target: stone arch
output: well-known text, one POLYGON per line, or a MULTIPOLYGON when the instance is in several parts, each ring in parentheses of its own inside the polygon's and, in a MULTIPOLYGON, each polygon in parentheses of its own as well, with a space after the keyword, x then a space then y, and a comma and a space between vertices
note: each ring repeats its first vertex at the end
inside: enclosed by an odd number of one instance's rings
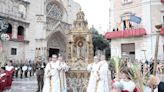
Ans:
MULTIPOLYGON (((65 30, 61 25, 60 20, 59 23, 55 25, 55 28, 54 26, 53 31, 48 32, 46 38, 46 40, 50 39, 51 36, 57 32, 60 32, 65 39, 66 37, 66 33, 64 32, 65 30)), ((66 38, 65 41, 67 40, 66 38)))
POLYGON ((6 31, 6 33, 11 34, 12 34, 12 26, 9 22, 8 24, 8 27, 6 31))
MULTIPOLYGON (((58 53, 60 53, 64 56, 65 59, 66 51, 66 40, 65 33, 64 35, 61 31, 57 31, 53 33, 47 37, 47 41, 48 55, 50 58, 52 55, 52 53, 50 53, 50 50, 57 50, 55 51, 60 50, 59 51, 58 53)), ((58 54, 56 52, 53 53, 56 54, 58 54)))
POLYGON ((17 31, 18 31, 17 34, 18 35, 24 36, 24 30, 25 30, 23 26, 18 26, 17 31))

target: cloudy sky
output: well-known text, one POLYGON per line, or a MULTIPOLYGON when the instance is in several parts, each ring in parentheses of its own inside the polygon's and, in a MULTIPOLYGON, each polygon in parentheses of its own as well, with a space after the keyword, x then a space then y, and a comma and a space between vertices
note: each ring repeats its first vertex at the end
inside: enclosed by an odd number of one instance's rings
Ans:
POLYGON ((87 21, 88 19, 89 26, 90 28, 93 24, 95 28, 99 30, 99 33, 104 34, 109 28, 109 0, 74 0, 74 1, 79 3, 81 5, 82 9, 84 12, 86 16, 87 21))

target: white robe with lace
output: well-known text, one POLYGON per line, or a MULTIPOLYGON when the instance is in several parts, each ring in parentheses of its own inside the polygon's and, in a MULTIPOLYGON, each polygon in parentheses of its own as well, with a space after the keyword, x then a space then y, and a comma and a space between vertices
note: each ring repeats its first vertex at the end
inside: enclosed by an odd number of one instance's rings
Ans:
POLYGON ((136 86, 134 82, 130 80, 126 80, 126 81, 122 79, 120 81, 116 81, 114 84, 114 88, 115 86, 116 88, 121 90, 124 91, 133 92, 136 86))
POLYGON ((43 91, 41 92, 61 92, 60 83, 59 72, 61 69, 61 67, 60 67, 58 62, 52 62, 52 61, 46 65, 44 77, 44 84, 43 91), (51 80, 50 82, 49 76, 53 76, 51 78, 51 80), (51 87, 50 85, 51 82, 51 87))
POLYGON ((87 89, 87 92, 109 92, 109 76, 108 72, 109 74, 108 67, 108 63, 105 61, 100 61, 100 62, 96 64, 96 63, 89 64, 88 67, 88 71, 92 72, 90 74, 90 76, 89 81, 87 89), (96 80, 101 79, 98 81, 96 80))
POLYGON ((67 88, 66 77, 65 72, 67 72, 69 68, 65 62, 62 62, 58 61, 61 68, 60 73, 60 80, 61 92, 67 92, 67 88))
POLYGON ((87 88, 87 92, 95 92, 96 82, 96 75, 97 67, 98 67, 96 63, 92 63, 88 65, 87 69, 90 73, 90 76, 87 88))
POLYGON ((109 92, 109 74, 108 67, 108 63, 104 60, 105 61, 100 61, 98 66, 97 73, 98 73, 100 74, 96 76, 96 79, 100 79, 97 83, 96 91, 94 92, 109 92))

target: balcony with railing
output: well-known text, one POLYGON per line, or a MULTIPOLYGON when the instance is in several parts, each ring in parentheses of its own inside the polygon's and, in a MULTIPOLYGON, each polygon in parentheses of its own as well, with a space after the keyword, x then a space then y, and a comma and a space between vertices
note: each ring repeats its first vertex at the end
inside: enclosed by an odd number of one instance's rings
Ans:
POLYGON ((112 39, 125 38, 134 37, 138 37, 146 35, 146 30, 143 28, 135 28, 131 29, 121 30, 111 32, 107 32, 105 35, 105 38, 109 40, 112 39))
POLYGON ((17 35, 17 41, 24 41, 24 36, 22 35, 17 35))
POLYGON ((15 39, 12 38, 12 34, 11 33, 7 33, 9 36, 11 41, 24 41, 24 36, 20 35, 17 35, 17 38, 15 39))

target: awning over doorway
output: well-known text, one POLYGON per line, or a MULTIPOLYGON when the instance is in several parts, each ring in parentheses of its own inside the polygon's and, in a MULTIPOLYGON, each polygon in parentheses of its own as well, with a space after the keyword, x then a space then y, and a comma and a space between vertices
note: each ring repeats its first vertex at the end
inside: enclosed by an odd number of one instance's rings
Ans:
POLYGON ((139 28, 137 29, 131 29, 120 31, 107 32, 105 35, 106 40, 107 39, 111 39, 122 38, 134 37, 146 35, 146 30, 143 28, 139 28))
POLYGON ((163 26, 160 30, 160 34, 164 35, 164 28, 163 26))

